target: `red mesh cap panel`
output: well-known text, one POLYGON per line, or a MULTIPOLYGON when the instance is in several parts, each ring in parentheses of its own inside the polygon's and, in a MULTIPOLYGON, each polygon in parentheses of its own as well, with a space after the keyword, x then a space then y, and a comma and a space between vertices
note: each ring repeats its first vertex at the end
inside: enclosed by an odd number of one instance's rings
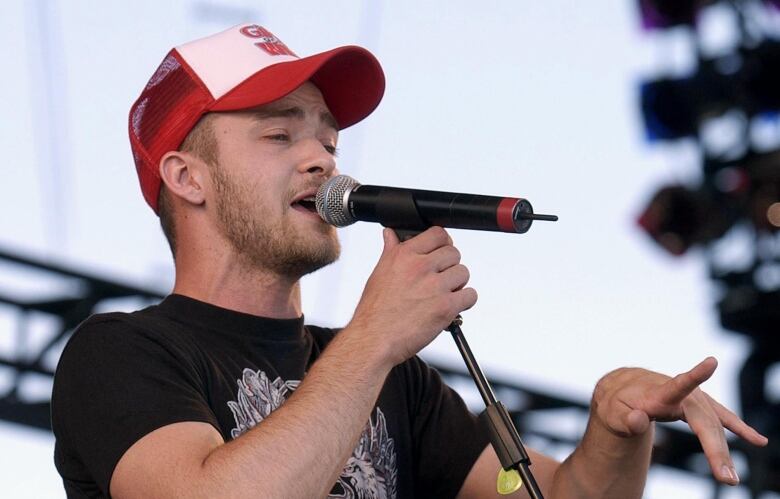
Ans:
POLYGON ((137 100, 131 108, 129 119, 129 135, 141 187, 146 202, 157 212, 157 202, 160 186, 158 167, 160 159, 166 152, 177 149, 186 136, 213 100, 201 82, 177 59, 175 51, 171 51, 162 62, 137 100))

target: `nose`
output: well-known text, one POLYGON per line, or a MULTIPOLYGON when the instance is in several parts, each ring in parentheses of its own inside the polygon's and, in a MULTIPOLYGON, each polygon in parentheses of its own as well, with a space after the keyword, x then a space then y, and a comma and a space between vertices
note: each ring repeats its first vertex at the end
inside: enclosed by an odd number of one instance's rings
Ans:
POLYGON ((311 139, 307 147, 309 150, 306 155, 305 160, 301 162, 299 169, 302 173, 306 173, 327 178, 333 175, 336 168, 336 163, 334 155, 327 151, 323 145, 317 139, 311 139))

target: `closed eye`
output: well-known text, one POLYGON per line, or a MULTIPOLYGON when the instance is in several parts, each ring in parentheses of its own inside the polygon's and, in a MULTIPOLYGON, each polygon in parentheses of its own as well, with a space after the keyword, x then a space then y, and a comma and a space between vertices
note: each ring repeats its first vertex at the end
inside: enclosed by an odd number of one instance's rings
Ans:
POLYGON ((326 144, 322 146, 324 147, 324 148, 327 152, 335 157, 337 157, 339 152, 338 148, 335 146, 326 144))
POLYGON ((266 138, 275 141, 286 142, 290 140, 289 135, 280 133, 278 134, 267 135, 266 138))

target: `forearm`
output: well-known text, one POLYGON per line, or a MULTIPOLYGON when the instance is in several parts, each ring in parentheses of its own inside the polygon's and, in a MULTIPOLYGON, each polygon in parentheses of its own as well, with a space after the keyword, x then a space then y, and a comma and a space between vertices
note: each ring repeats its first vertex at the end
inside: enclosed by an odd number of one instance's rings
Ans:
POLYGON ((325 496, 329 492, 358 440, 374 406, 390 368, 379 355, 368 353, 362 348, 359 331, 356 335, 345 329, 331 343, 289 400, 260 424, 239 438, 217 448, 204 460, 200 474, 201 480, 196 490, 205 497, 295 497, 308 498, 325 496))
POLYGON ((618 497, 628 499, 642 497, 651 456, 654 430, 652 426, 643 434, 629 437, 621 437, 611 432, 591 415, 585 435, 576 449, 558 468, 554 475, 550 498, 611 498, 618 497))

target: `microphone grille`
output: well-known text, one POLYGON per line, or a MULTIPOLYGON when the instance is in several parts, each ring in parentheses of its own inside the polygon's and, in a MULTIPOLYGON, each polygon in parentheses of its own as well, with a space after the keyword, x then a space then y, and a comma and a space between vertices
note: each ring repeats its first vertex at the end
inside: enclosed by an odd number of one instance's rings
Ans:
POLYGON ((339 175, 330 179, 318 189, 315 200, 316 208, 320 217, 328 223, 337 227, 342 227, 347 226, 357 221, 352 215, 348 208, 348 201, 349 193, 356 187, 360 185, 355 179, 346 175, 339 175))

